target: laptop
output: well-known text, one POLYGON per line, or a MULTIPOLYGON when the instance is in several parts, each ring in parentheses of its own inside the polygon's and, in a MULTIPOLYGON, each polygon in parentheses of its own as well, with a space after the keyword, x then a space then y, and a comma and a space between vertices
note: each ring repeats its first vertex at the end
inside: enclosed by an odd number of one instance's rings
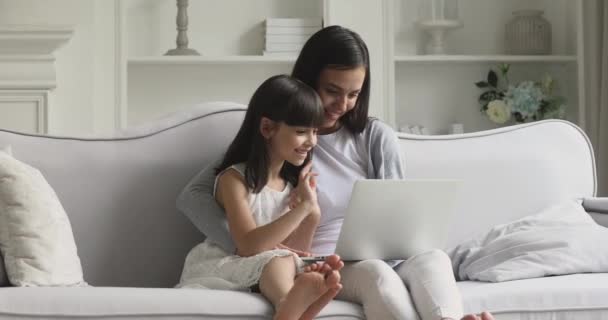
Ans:
MULTIPOLYGON (((441 249, 445 248, 450 224, 462 184, 462 180, 435 180, 416 179, 412 180, 359 180, 355 182, 338 240, 335 252, 344 261, 355 261, 371 259, 394 260, 403 260, 415 255, 437 248, 441 249)), ((303 257, 303 261, 323 261, 325 256, 303 257)))

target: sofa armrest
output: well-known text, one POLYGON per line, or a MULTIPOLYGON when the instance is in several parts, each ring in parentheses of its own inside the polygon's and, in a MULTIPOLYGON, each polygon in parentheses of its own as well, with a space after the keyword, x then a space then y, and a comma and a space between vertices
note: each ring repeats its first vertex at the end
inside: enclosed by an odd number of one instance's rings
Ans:
POLYGON ((605 227, 608 227, 608 197, 595 197, 591 198, 587 198, 583 199, 583 203, 582 204, 584 208, 597 223, 605 227))
POLYGON ((593 197, 591 198, 584 198, 582 204, 584 208, 587 212, 592 212, 599 213, 608 214, 608 197, 593 197))
POLYGON ((593 212, 588 212, 590 215, 595 221, 598 224, 608 228, 608 214, 593 212))

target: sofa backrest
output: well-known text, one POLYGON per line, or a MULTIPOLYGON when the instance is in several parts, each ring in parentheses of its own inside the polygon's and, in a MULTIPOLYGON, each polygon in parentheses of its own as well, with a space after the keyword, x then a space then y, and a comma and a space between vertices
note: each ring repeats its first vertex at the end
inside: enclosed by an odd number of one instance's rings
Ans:
POLYGON ((408 134, 399 134, 400 142, 406 165, 406 178, 446 178, 461 179, 464 183, 453 219, 449 236, 448 248, 479 233, 487 231, 492 226, 514 220, 524 216, 537 213, 544 208, 569 198, 580 198, 594 196, 596 192, 596 177, 593 150, 587 136, 576 126, 569 122, 558 120, 547 120, 468 134, 439 136, 424 136, 408 134))
POLYGON ((83 269, 85 280, 93 286, 173 287, 178 283, 185 257, 190 249, 203 240, 203 236, 175 206, 176 197, 199 170, 220 157, 240 126, 246 107, 232 103, 214 103, 200 105, 144 126, 127 130, 111 137, 94 138, 48 137, 0 131, 0 146, 10 144, 15 157, 39 169, 56 192, 70 219, 83 269))
MULTIPOLYGON (((176 196, 199 170, 221 156, 236 133, 244 116, 245 106, 232 103, 208 103, 184 110, 148 125, 127 130, 111 137, 84 138, 37 136, 0 130, 0 146, 11 144, 15 157, 41 170, 58 195, 71 221, 86 281, 97 286, 172 287, 178 282, 185 256, 203 237, 175 207, 176 196)), ((563 198, 595 195, 595 170, 592 151, 585 135, 573 125, 560 121, 548 121, 477 133, 443 137, 399 135, 405 156, 407 176, 411 178, 459 178, 467 181, 450 236, 451 242, 466 238, 495 224, 511 220, 536 211, 563 198)))

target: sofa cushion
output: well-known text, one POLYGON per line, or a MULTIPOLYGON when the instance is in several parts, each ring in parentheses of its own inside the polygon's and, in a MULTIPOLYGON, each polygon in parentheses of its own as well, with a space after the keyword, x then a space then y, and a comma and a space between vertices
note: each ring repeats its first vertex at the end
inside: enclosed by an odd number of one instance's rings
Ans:
POLYGON ((14 158, 6 152, 0 152, 0 250, 3 256, 6 270, 10 282, 15 286, 46 286, 77 285, 83 283, 82 269, 76 251, 76 247, 68 218, 54 191, 46 181, 40 171, 14 158))
MULTIPOLYGON (((234 291, 195 289, 168 289, 107 287, 39 288, 0 288, 0 319, 34 319, 59 317, 63 318, 78 319, 152 319, 271 319, 273 308, 261 295, 234 291)), ((365 319, 359 305, 341 301, 332 301, 318 316, 324 319, 365 319)))
POLYGON ((597 246, 598 243, 608 243, 608 228, 599 225, 586 213, 579 200, 570 199, 547 208, 537 214, 525 217, 509 223, 496 226, 488 232, 461 244, 450 254, 457 278, 461 280, 474 280, 496 282, 540 277, 545 276, 592 272, 608 272, 608 247, 597 246))
POLYGON ((457 283, 463 297, 465 312, 477 312, 481 310, 491 310, 500 319, 526 319, 530 320, 541 319, 550 319, 554 320, 567 319, 608 319, 608 273, 597 273, 595 274, 580 274, 511 281, 496 283, 469 281, 463 281, 457 283))

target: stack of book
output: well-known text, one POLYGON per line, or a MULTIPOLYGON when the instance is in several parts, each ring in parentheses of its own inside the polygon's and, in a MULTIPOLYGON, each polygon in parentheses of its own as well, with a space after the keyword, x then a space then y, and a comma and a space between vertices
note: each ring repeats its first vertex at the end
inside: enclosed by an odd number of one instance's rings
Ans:
POLYGON ((274 55, 278 54, 289 55, 297 55, 310 36, 322 28, 322 18, 267 18, 265 22, 265 46, 264 55, 274 55))

